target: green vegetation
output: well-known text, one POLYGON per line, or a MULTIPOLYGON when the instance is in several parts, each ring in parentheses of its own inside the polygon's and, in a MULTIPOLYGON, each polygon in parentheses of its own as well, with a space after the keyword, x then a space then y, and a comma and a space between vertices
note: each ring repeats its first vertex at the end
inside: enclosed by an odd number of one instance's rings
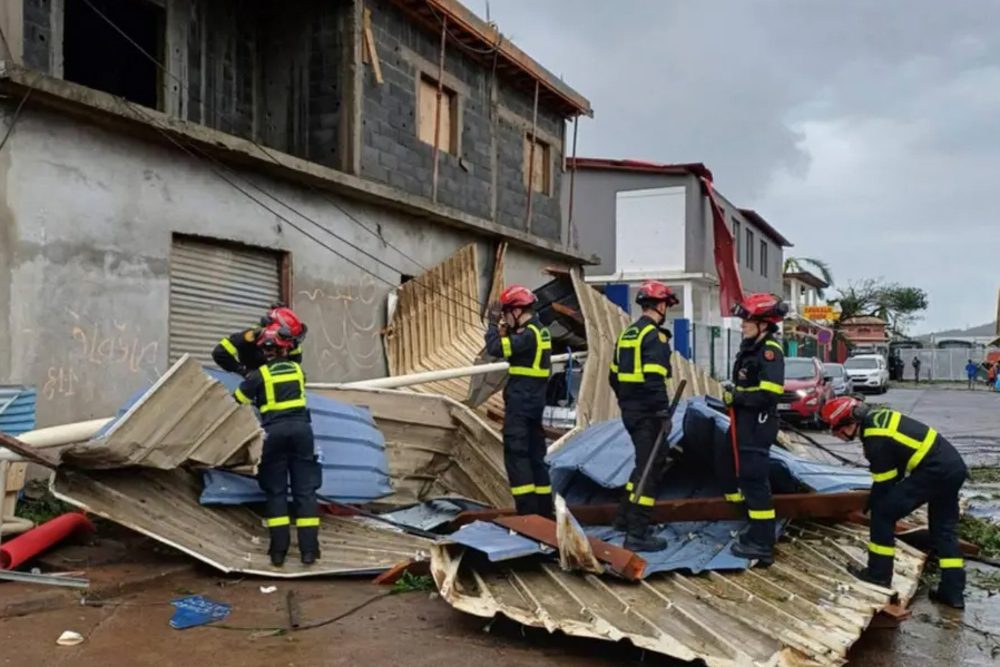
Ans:
POLYGON ((961 518, 959 526, 959 534, 961 538, 978 546, 983 556, 993 558, 1000 556, 1000 524, 966 515, 961 518))
POLYGON ((431 591, 435 589, 435 585, 431 576, 427 575, 414 575, 407 571, 393 584, 393 593, 403 593, 414 592, 431 591))
POLYGON ((983 467, 981 468, 974 468, 970 469, 970 477, 972 482, 977 484, 1000 483, 1000 468, 994 467, 983 467))
POLYGON ((14 515, 40 524, 66 513, 76 511, 74 507, 56 498, 52 495, 43 482, 33 481, 28 484, 26 496, 18 502, 14 515))

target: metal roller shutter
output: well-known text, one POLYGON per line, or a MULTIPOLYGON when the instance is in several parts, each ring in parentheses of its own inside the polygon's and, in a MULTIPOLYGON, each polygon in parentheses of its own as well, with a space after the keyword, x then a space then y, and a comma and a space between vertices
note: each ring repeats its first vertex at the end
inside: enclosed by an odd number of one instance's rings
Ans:
POLYGON ((170 276, 169 351, 171 364, 186 353, 205 363, 211 363, 211 351, 222 337, 246 327, 255 325, 270 306, 280 299, 280 277, 281 255, 277 253, 175 238, 172 245, 170 276))

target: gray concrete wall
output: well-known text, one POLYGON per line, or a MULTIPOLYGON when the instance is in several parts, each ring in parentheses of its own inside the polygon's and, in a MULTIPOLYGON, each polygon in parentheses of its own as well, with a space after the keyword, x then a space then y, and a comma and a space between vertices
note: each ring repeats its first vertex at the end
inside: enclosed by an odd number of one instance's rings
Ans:
MULTIPOLYGON (((780 295, 783 291, 782 276, 783 249, 770 238, 763 235, 760 229, 752 223, 728 200, 719 196, 720 205, 725 211, 727 224, 732 233, 734 219, 740 222, 740 237, 738 245, 739 250, 737 264, 744 290, 748 292, 769 292, 780 295), (749 227, 754 232, 754 261, 752 270, 748 267, 745 248, 746 231, 749 227), (761 240, 765 240, 768 246, 768 274, 765 278, 761 272, 759 244, 761 240)), ((711 231, 713 223, 706 203, 703 214, 705 222, 704 226, 706 237, 703 259, 706 273, 716 275, 714 260, 714 235, 711 231)))
MULTIPOLYGON (((333 255, 220 180, 203 163, 164 146, 126 137, 53 113, 28 108, 0 158, 0 324, 0 381, 32 384, 39 388, 39 423, 43 425, 110 415, 128 395, 151 382, 168 367, 169 252, 173 233, 199 235, 291 252, 293 271, 293 304, 311 327, 305 346, 306 370, 315 381, 355 380, 386 373, 381 337, 389 286, 333 255)), ((293 220, 395 286, 403 273, 417 274, 469 242, 478 242, 484 263, 493 251, 487 240, 366 204, 334 198, 344 208, 406 254, 404 259, 313 191, 254 174, 254 180, 277 197, 398 269, 383 268, 298 218, 293 220)), ((541 285, 548 260, 518 250, 509 262, 508 278, 541 285)), ((13 101, 2 106, 8 123, 13 101)))

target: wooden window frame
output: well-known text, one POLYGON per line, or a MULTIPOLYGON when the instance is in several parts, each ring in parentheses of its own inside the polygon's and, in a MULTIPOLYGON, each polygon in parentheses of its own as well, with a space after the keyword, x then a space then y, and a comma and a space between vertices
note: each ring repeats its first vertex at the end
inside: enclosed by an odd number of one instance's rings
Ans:
MULTIPOLYGON (((450 118, 450 124, 445 144, 440 147, 441 152, 457 157, 461 156, 461 95, 445 81, 442 86, 442 100, 447 104, 450 118)), ((434 76, 420 70, 415 78, 417 91, 415 132, 419 141, 433 149, 434 145, 433 137, 429 142, 422 137, 421 126, 421 101, 425 93, 425 84, 429 84, 434 90, 435 108, 436 114, 436 93, 438 85, 438 79, 434 76)), ((430 118, 432 138, 434 120, 430 118)))
POLYGON ((522 173, 524 186, 527 192, 529 185, 529 172, 526 168, 534 168, 528 163, 532 160, 531 150, 532 142, 535 146, 536 158, 540 147, 541 153, 542 178, 544 182, 540 184, 532 180, 530 185, 532 193, 552 197, 553 189, 552 148, 551 143, 536 134, 532 136, 531 132, 526 132, 523 136, 523 146, 522 173))

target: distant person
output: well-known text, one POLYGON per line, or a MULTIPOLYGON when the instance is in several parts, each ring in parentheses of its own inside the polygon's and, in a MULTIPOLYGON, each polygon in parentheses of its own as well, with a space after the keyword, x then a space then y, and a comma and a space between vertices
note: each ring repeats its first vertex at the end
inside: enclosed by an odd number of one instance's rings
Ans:
POLYGON ((911 363, 913 367, 914 371, 914 379, 915 383, 919 383, 920 379, 921 362, 918 356, 914 355, 911 363))
POLYGON ((995 363, 991 363, 987 362, 987 383, 990 389, 995 390, 995 384, 997 377, 997 366, 995 363))
POLYGON ((978 365, 973 362, 970 358, 965 368, 967 374, 968 386, 969 391, 974 389, 974 384, 978 371, 978 365))

